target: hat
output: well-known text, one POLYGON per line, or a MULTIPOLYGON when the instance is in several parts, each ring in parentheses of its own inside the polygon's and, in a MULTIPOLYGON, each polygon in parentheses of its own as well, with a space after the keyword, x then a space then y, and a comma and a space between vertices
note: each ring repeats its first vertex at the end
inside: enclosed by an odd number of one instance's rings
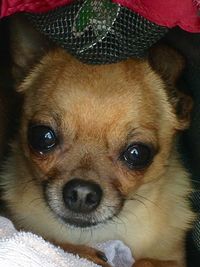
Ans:
POLYGON ((39 14, 29 13, 26 14, 35 27, 43 34, 83 62, 91 64, 104 64, 118 62, 118 61, 132 57, 143 57, 146 55, 148 48, 165 35, 167 31, 167 27, 160 26, 146 19, 140 15, 127 8, 115 3, 110 0, 78 0, 69 5, 60 7, 48 12, 39 14))

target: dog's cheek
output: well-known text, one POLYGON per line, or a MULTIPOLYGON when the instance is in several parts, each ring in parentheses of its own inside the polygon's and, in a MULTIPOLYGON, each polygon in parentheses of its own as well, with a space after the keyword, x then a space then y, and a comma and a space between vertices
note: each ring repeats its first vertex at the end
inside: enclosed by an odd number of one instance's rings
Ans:
POLYGON ((113 181, 113 182, 118 191, 125 197, 137 190, 140 186, 151 181, 153 181, 160 178, 159 177, 165 172, 166 167, 165 167, 168 163, 168 158, 170 151, 165 151, 165 149, 164 149, 157 155, 156 155, 153 161, 150 166, 149 165, 146 169, 140 170, 131 170, 125 167, 118 166, 118 170, 116 175, 114 175, 118 178, 113 181))
POLYGON ((56 162, 56 157, 52 155, 50 156, 40 156, 36 155, 33 153, 29 152, 27 156, 26 154, 27 162, 28 166, 29 164, 29 168, 36 178, 40 181, 45 181, 50 179, 56 174, 53 174, 53 170, 55 170, 56 162))
POLYGON ((120 168, 118 168, 118 171, 116 177, 118 178, 114 180, 113 183, 115 187, 120 193, 120 194, 126 198, 127 195, 134 191, 143 183, 144 173, 143 171, 136 171, 120 168))

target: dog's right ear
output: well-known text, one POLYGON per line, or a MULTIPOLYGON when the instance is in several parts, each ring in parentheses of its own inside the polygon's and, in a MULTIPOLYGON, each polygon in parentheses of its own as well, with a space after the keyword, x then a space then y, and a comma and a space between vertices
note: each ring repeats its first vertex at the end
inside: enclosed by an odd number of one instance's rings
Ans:
POLYGON ((33 28, 29 21, 22 15, 16 15, 11 18, 10 23, 10 40, 11 50, 12 70, 14 81, 17 86, 27 75, 30 70, 41 58, 44 54, 50 47, 50 42, 46 40, 45 36, 43 36, 33 28))

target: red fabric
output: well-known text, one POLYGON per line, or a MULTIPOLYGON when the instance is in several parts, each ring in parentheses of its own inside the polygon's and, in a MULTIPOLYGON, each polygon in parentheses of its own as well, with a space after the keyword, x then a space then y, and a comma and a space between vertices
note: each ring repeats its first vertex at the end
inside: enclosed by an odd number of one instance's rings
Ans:
POLYGON ((157 24, 171 28, 171 27, 178 26, 187 31, 194 32, 200 32, 200 13, 198 8, 198 4, 200 4, 200 0, 113 0, 113 1, 121 4, 133 10, 149 20, 154 22, 157 24))
MULTIPOLYGON (((143 16, 149 20, 159 25, 166 26, 170 28, 175 26, 179 26, 183 29, 190 32, 200 32, 200 13, 198 8, 200 5, 200 0, 112 0, 115 2, 127 7, 143 16)), ((52 9, 59 6, 66 5, 72 2, 74 0, 1 0, 0 9, 0 18, 13 14, 17 12, 25 11, 32 12, 44 12, 52 9)))
POLYGON ((1 3, 0 8, 0 18, 14 14, 14 13, 26 11, 27 12, 34 12, 38 13, 41 12, 45 12, 55 8, 61 6, 69 4, 73 0, 0 0, 1 3))

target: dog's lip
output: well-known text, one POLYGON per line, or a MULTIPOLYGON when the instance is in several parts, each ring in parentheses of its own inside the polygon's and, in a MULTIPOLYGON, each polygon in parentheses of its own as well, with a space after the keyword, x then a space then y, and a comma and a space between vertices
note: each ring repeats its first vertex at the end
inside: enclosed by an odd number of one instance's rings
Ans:
POLYGON ((87 229, 85 230, 95 227, 99 227, 108 223, 113 220, 113 218, 117 216, 120 212, 123 206, 124 202, 121 204, 121 208, 117 210, 111 215, 107 217, 102 220, 98 220, 98 217, 96 216, 93 217, 92 214, 86 220, 86 218, 81 216, 81 214, 77 214, 73 216, 73 214, 70 215, 72 216, 66 217, 61 215, 53 210, 52 209, 50 205, 48 205, 50 209, 58 219, 60 219, 63 223, 72 228, 87 229))
POLYGON ((95 227, 93 228, 99 227, 108 223, 113 220, 113 218, 117 216, 119 214, 124 203, 122 203, 121 206, 121 208, 117 210, 111 215, 107 217, 102 220, 98 220, 98 216, 94 216, 93 218, 92 213, 86 220, 86 218, 81 216, 81 214, 74 214, 74 217, 72 213, 71 216, 67 217, 61 215, 53 210, 52 210, 51 206, 48 205, 51 210, 57 218, 58 219, 60 219, 63 223, 72 228, 87 229, 85 230, 95 227))
POLYGON ((98 216, 97 218, 96 216, 92 218, 92 216, 87 219, 83 218, 82 219, 80 214, 77 216, 73 216, 67 217, 61 216, 56 213, 57 216, 66 224, 71 227, 76 228, 87 229, 104 225, 108 223, 114 219, 112 218, 115 218, 120 213, 122 208, 124 204, 124 201, 121 205, 121 208, 116 210, 113 214, 107 217, 102 220, 98 220, 98 216))
POLYGON ((67 218, 61 217, 62 221, 68 225, 76 228, 89 228, 104 224, 109 221, 114 217, 114 215, 110 217, 105 219, 106 220, 100 221, 92 221, 94 222, 87 220, 87 221, 85 220, 70 218, 71 219, 67 218))

